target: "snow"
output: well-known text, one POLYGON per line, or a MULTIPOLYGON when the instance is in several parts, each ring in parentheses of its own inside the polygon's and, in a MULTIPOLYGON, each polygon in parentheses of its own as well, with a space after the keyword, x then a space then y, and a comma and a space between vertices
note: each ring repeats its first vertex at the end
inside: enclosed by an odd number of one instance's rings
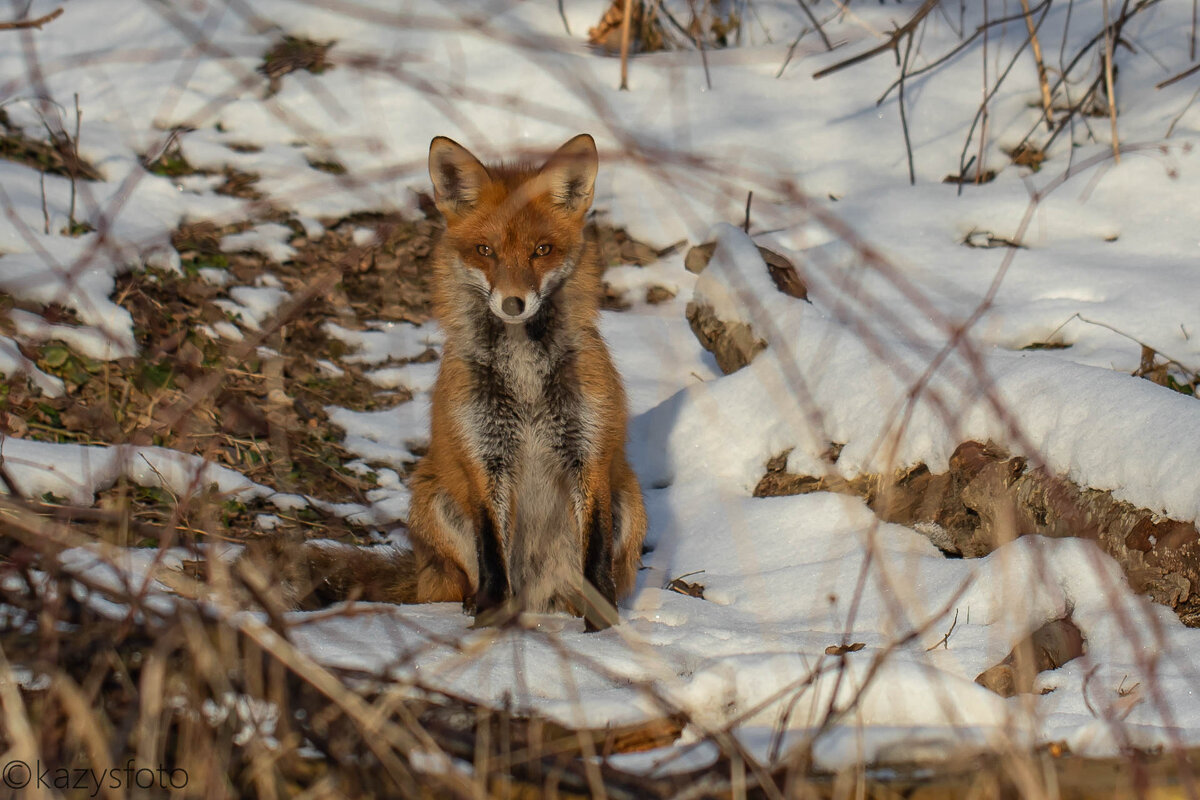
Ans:
MULTIPOLYGON (((17 302, 3 305, 0 369, 56 396, 67 389, 18 350, 54 339, 95 360, 137 355, 131 317, 114 296, 117 276, 134 268, 180 269, 168 236, 182 221, 244 222, 251 205, 214 192, 226 167, 256 174, 266 203, 293 214, 310 239, 352 212, 416 211, 430 136, 451 135, 485 159, 552 147, 583 129, 596 135, 602 160, 596 207, 651 246, 716 241, 715 255, 699 277, 683 270, 683 249, 647 267, 617 266, 604 279, 631 309, 601 314, 601 328, 624 379, 632 415, 628 449, 648 502, 650 552, 617 628, 591 636, 567 616, 532 616, 526 630, 473 630, 458 606, 371 607, 365 615, 291 614, 297 643, 317 660, 599 728, 684 709, 693 725, 671 752, 618 757, 622 765, 671 770, 717 757, 703 734, 729 726, 751 754, 764 759, 814 736, 817 763, 828 768, 1055 740, 1082 754, 1114 753, 1123 735, 1138 747, 1200 743, 1200 706, 1192 657, 1200 639, 1168 610, 1133 595, 1117 567, 1088 541, 1021 538, 978 560, 946 560, 919 531, 880 522, 860 500, 829 494, 753 499, 767 460, 786 451, 791 472, 849 477, 922 463, 939 472, 963 440, 993 441, 1075 481, 1175 520, 1200 519, 1200 405, 1134 376, 1146 345, 1193 371, 1200 367, 1200 252, 1194 213, 1200 180, 1200 105, 1189 105, 1195 81, 1152 88, 1189 64, 1187 4, 1158 4, 1134 17, 1122 35, 1155 58, 1120 54, 1120 164, 1113 162, 1107 122, 1060 137, 1039 173, 1010 165, 1004 152, 1038 123, 1036 80, 1029 55, 989 105, 989 137, 980 157, 997 179, 976 187, 941 182, 955 172, 980 93, 980 48, 905 84, 915 183, 910 184, 895 92, 875 103, 897 75, 889 55, 814 81, 812 73, 875 44, 917 4, 867 4, 824 22, 836 51, 805 35, 780 73, 790 44, 808 23, 795 2, 760 0, 741 46, 707 53, 707 70, 692 50, 636 56, 630 64, 630 92, 616 90, 618 66, 564 33, 556 12, 520 3, 482 19, 472 7, 423 0, 361 12, 290 0, 259 0, 252 19, 227 5, 198 2, 160 13, 107 0, 66 3, 63 16, 31 36, 46 85, 33 87, 22 48, 0 49, 0 97, 11 125, 43 138, 42 114, 71 129, 67 101, 78 92, 83 113, 79 149, 105 179, 80 183, 76 214, 105 231, 66 236, 71 182, 61 177, 44 176, 24 165, 0 160, 0 289, 17 302), (1085 656, 1037 679, 1045 693, 1006 701, 972 682, 1037 627, 1070 613, 1088 642, 1085 656), (684 311, 693 299, 750 325, 767 346, 748 367, 725 377, 692 335, 684 311), (286 75, 271 97, 255 68, 280 31, 335 43, 327 73, 286 75), (796 264, 812 303, 776 291, 755 244, 773 248, 796 264), (170 146, 211 176, 156 177, 141 162, 170 146), (49 324, 27 308, 55 302, 74 312, 79 324, 49 324), (664 589, 685 573, 705 587, 703 600, 664 589), (185 31, 198 25, 222 47, 201 54, 185 31), (1021 250, 969 248, 991 235, 1019 242, 1021 250), (47 111, 29 99, 45 92, 65 108, 47 111), (655 285, 676 294, 658 305, 644 299, 655 285), (855 641, 864 647, 837 657, 825 648, 855 641), (341 176, 311 166, 332 159, 347 168, 341 176), (826 710, 853 705, 825 729, 826 710), (740 226, 752 190, 749 235, 740 226), (1051 341, 1067 349, 1023 351, 1051 341)), ((281 493, 193 456, 153 447, 59 445, 3 437, 4 476, 25 496, 55 495, 85 505, 120 477, 186 494, 210 487, 291 510, 313 504, 383 531, 405 520, 411 495, 402 479, 427 443, 431 391, 442 341, 436 325, 367 320, 362 330, 326 323, 348 353, 318 366, 332 378, 356 364, 380 390, 408 389, 413 399, 379 411, 326 408, 362 474, 376 477, 364 503, 330 503, 281 493)), ((233 320, 205 327, 207 335, 235 341, 264 325, 291 297, 273 275, 240 287, 226 271, 203 270, 233 320)), ((220 249, 290 260, 292 227, 270 221, 223 238, 220 249)), ((1100 0, 1089 1, 1050 9, 1043 38, 1076 47, 1095 31, 1100 0)), ((915 64, 920 67, 957 44, 955 14, 930 14, 915 64)), ((1025 35, 1018 20, 988 46, 993 79, 1025 35)), ((572 32, 595 24, 607 2, 565 4, 572 32)), ((81 551, 68 557, 70 568, 113 582, 113 569, 81 551)), ((270 736, 270 711, 246 706, 246 723, 270 736)), ((147 573, 154 557, 133 549, 120 569, 147 573)), ((261 513, 257 525, 269 531, 280 517, 261 513)), ((58 6, 34 0, 31 17, 58 6)))
POLYGON ((955 356, 933 375, 905 430, 899 430, 909 388, 937 351, 893 339, 881 358, 862 339, 860 330, 828 316, 817 306, 800 303, 775 290, 750 238, 726 224, 719 229, 717 251, 696 286, 696 298, 712 306, 721 318, 748 322, 769 346, 749 367, 719 382, 696 384, 638 421, 635 439, 653 464, 650 481, 699 480, 715 465, 744 489, 753 489, 768 455, 794 448, 788 466, 808 465, 807 473, 821 474, 820 455, 833 442, 845 443, 837 466, 847 477, 925 462, 934 472, 945 471, 954 448, 966 439, 1006 441, 1082 485, 1114 492, 1115 497, 1180 520, 1200 519, 1200 453, 1177 445, 1200 426, 1200 407, 1194 399, 1109 370, 1073 363, 1045 352, 983 351, 983 376, 955 356), (736 444, 700 435, 720 415, 734 415, 742 428, 736 444), (994 413, 993 401, 1006 410, 1006 421, 994 413), (796 347, 795 342, 820 342, 820 347, 796 347), (872 392, 855 392, 865 379, 872 392), (841 356, 830 362, 828 352, 841 356))
POLYGON ((47 323, 38 315, 18 309, 14 309, 8 314, 18 333, 27 340, 39 341, 60 340, 77 352, 90 358, 109 360, 133 354, 133 350, 129 340, 122 341, 103 335, 98 335, 93 331, 77 326, 47 323))
POLYGON ((65 390, 61 380, 42 371, 31 361, 21 353, 16 341, 8 337, 0 336, 0 374, 12 376, 25 375, 44 394, 51 397, 61 396, 65 390))
POLYGON ((412 363, 399 367, 386 367, 370 371, 367 376, 370 381, 384 389, 407 388, 415 392, 427 392, 431 390, 437 377, 438 362, 426 362, 424 363, 412 363))
POLYGON ((91 505, 95 493, 109 487, 123 476, 142 486, 163 487, 178 495, 193 494, 210 488, 242 497, 269 496, 275 492, 249 480, 236 471, 206 462, 198 457, 158 447, 143 447, 124 445, 109 447, 57 444, 3 437, 0 450, 7 476, 16 484, 14 488, 23 496, 40 497, 49 493, 75 504, 91 505))
POLYGON ((438 348, 443 340, 435 322, 418 325, 375 321, 370 323, 370 330, 362 331, 347 329, 335 323, 327 323, 324 327, 326 334, 345 342, 358 351, 346 359, 347 363, 378 364, 390 360, 404 360, 413 359, 423 354, 429 348, 438 348))
POLYGON ((295 250, 287 243, 294 235, 292 230, 286 226, 276 223, 266 223, 255 227, 241 233, 233 234, 223 237, 221 241, 221 250, 228 253, 247 252, 257 252, 276 262, 285 262, 295 255, 295 250))
POLYGON ((228 284, 232 276, 225 270, 217 268, 206 267, 201 268, 197 271, 200 277, 207 282, 217 286, 222 287, 228 284))
POLYGON ((290 295, 282 289, 269 286, 237 286, 229 289, 228 293, 231 300, 219 300, 215 303, 244 325, 252 330, 259 330, 263 324, 290 295))
POLYGON ((422 446, 428 443, 430 397, 427 392, 413 396, 412 400, 385 410, 360 412, 333 406, 325 408, 331 422, 346 431, 347 437, 344 444, 348 450, 370 461, 384 462, 399 466, 415 461, 416 457, 410 452, 410 445, 422 446))

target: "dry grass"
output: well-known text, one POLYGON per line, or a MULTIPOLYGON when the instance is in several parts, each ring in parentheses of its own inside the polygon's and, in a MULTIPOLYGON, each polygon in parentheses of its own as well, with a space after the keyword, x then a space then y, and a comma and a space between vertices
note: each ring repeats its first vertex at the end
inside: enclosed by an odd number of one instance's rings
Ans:
MULTIPOLYGON (((1056 745, 931 765, 903 764, 826 774, 812 767, 812 739, 853 711, 854 703, 830 710, 813 736, 766 763, 755 760, 733 734, 739 719, 716 731, 692 720, 650 681, 640 688, 658 704, 655 718, 631 727, 575 731, 503 706, 484 707, 420 682, 323 666, 296 645, 296 625, 268 576, 248 561, 230 564, 211 556, 214 543, 266 544, 286 563, 308 537, 363 543, 374 532, 316 506, 291 513, 206 490, 179 493, 122 479, 101 491, 92 507, 74 507, 56 496, 0 498, 0 742, 8 759, 66 771, 71 785, 83 769, 150 769, 145 796, 362 797, 1090 797, 1191 791, 1192 751, 1126 752, 1120 758, 1087 761, 1056 745), (605 757, 675 743, 686 728, 690 740, 678 753, 710 745, 718 755, 709 766, 654 778, 619 769, 605 757), (88 548, 116 579, 62 557, 72 548, 88 548), (140 548, 155 561, 142 577, 127 568, 127 548, 140 548), (266 538, 255 519, 267 511, 280 517, 281 525, 266 538), (182 569, 170 569, 173 547, 187 554, 182 569)), ((425 262, 441 223, 434 212, 414 219, 389 210, 329 221, 323 238, 311 241, 294 215, 264 203, 253 173, 226 170, 219 192, 248 201, 246 217, 234 225, 186 224, 172 236, 183 274, 141 269, 119 278, 113 298, 132 314, 140 356, 111 362, 90 360, 59 341, 22 345, 23 354, 67 384, 67 396, 47 399, 20 380, 0 384, 0 433, 21 438, 85 444, 155 444, 203 457, 273 488, 333 503, 364 500, 374 482, 356 471, 325 406, 377 411, 410 399, 407 389, 382 390, 352 363, 334 380, 317 362, 341 360, 346 345, 324 333, 326 321, 353 328, 375 319, 421 323, 430 317, 425 262), (221 270, 243 286, 271 274, 294 299, 241 343, 214 339, 201 330, 227 320, 220 287, 202 278, 203 270, 221 270), (221 237, 269 220, 291 227, 296 257, 281 265, 255 253, 223 253, 221 237), (375 233, 368 245, 354 231, 363 227, 375 233)), ((1054 58, 1039 47, 1036 80, 1028 87, 1054 128, 1033 130, 1011 153, 1012 164, 1034 171, 1052 165, 1054 139, 1090 114, 1116 119, 1110 54, 1123 26, 1149 3, 1125 3, 1081 53, 1058 53, 1060 81, 1051 81, 1043 62, 1054 58), (1085 78, 1086 53, 1107 47, 1108 57, 1085 78), (1068 78, 1089 88, 1068 97, 1068 78)), ((934 476, 918 470, 834 485, 825 477, 787 475, 784 459, 774 459, 757 495, 832 489, 859 494, 898 521, 980 522, 951 490, 978 476, 934 476)), ((672 20, 661 4, 639 4, 642 46, 705 49, 736 44, 743 20, 703 1, 688 20, 672 20)), ((78 157, 78 137, 59 125, 41 141, 14 130, 0 111, 0 156, 75 180, 97 180, 98 170, 78 157)), ((332 66, 337 45, 286 36, 262 58, 269 92, 332 66)), ((792 185, 786 200, 828 227, 870 269, 900 284, 903 273, 792 185)), ((593 229, 606 264, 649 264, 666 253, 601 223, 593 229)), ((698 185, 742 197, 747 182, 766 182, 750 168, 739 175, 692 157, 698 185)), ((829 69, 849 69, 866 58, 911 49, 935 3, 925 3, 884 45, 829 69)), ((1198 376, 1152 350, 1139 371, 1147 379, 1195 394, 1198 376)), ((0 333, 15 333, 4 311, 19 307, 52 322, 78 322, 63 305, 29 303, 0 293, 0 333)), ((148 171, 173 178, 198 173, 171 144, 144 160, 148 171)), ((995 177, 965 154, 982 148, 985 131, 972 128, 954 184, 985 183, 995 177)), ((110 785, 59 786, 65 796, 126 796, 146 776, 134 771, 110 785)), ((834 643, 809 677, 841 674, 857 647, 834 643)), ((1017 19, 1034 42, 1049 2, 1023 4, 1017 19)), ((882 314, 867 297, 854 310, 869 341, 882 314)), ((704 577, 677 575, 667 588, 704 599, 704 577)), ((901 62, 896 88, 921 77, 915 52, 901 62)), ((357 180, 338 160, 313 159, 311 167, 357 180)), ((630 159, 668 163, 674 154, 635 147, 630 159)), ((1005 81, 1014 80, 1006 70, 986 85, 980 116, 1005 81)), ((977 358, 963 335, 974 321, 952 333, 950 348, 977 358)), ((377 612, 350 604, 322 613, 349 617, 377 612)), ((925 54, 922 70, 936 69, 954 54, 925 54)), ((1004 246, 1009 264, 1021 239, 994 240, 985 246, 1004 246)), ((605 306, 621 309, 629 300, 610 291, 605 306)), ((652 287, 645 300, 662 301, 668 290, 652 287)), ((338 66, 386 72, 384 63, 338 66)), ((824 4, 810 3, 815 33, 824 4)), ((799 694, 805 686, 791 686, 772 700, 799 694)), ((814 406, 801 385, 795 388, 800 403, 814 406)), ((964 32, 964 48, 985 31, 964 32)), ((907 376, 920 397, 922 376, 907 376)))

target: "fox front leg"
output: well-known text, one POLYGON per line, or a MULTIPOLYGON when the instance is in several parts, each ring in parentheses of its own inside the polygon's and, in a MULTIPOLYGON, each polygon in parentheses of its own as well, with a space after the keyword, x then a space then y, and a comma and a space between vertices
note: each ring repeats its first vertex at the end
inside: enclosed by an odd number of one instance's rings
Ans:
POLYGON ((512 508, 512 492, 516 454, 520 445, 520 411, 506 383, 491 362, 472 363, 471 372, 473 401, 464 417, 469 448, 474 464, 472 486, 476 504, 474 518, 478 577, 474 601, 475 625, 486 625, 496 620, 502 606, 512 597, 507 557, 512 508))
POLYGON ((611 499, 605 486, 605 493, 586 504, 587 512, 583 517, 584 548, 583 593, 586 632, 595 632, 608 628, 619 621, 616 609, 616 589, 614 576, 613 551, 614 520, 611 499))
POLYGON ((511 596, 511 591, 501 532, 502 528, 491 509, 484 505, 478 510, 476 524, 476 548, 478 563, 478 583, 474 599, 475 627, 487 626, 497 619, 500 609, 511 596))

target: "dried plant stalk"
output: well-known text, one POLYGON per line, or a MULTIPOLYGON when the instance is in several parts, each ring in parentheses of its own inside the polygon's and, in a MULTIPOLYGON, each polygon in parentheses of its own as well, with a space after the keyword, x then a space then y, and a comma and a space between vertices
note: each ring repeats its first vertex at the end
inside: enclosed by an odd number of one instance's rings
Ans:
POLYGON ((628 90, 627 78, 628 70, 628 59, 631 36, 632 8, 633 0, 625 0, 624 7, 624 13, 622 22, 621 43, 621 73, 620 90, 628 90))
POLYGON ((1112 139, 1112 147, 1114 162, 1119 164, 1120 158, 1116 104, 1114 83, 1113 52, 1113 31, 1109 21, 1109 0, 1103 0, 1103 12, 1105 31, 1105 54, 1104 75, 1106 91, 1108 100, 1112 139))
POLYGON ((1032 52, 1036 63, 1043 108, 1047 124, 1052 131, 1053 128, 1053 120, 1052 97, 1049 86, 1047 71, 1045 66, 1041 48, 1028 0, 1020 0, 1027 28, 1029 33, 1032 52))

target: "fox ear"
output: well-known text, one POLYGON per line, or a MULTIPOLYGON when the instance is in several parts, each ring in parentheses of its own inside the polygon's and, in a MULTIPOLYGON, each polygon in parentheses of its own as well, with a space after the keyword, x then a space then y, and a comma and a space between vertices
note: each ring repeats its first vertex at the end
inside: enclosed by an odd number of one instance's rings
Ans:
POLYGON ((435 202, 439 210, 448 217, 467 213, 477 200, 481 189, 491 178, 487 170, 468 150, 449 138, 439 136, 432 139, 429 154, 429 171, 434 190, 435 202))
POLYGON ((575 214, 582 215, 591 206, 594 190, 594 184, 598 168, 598 156, 594 139, 585 133, 576 136, 560 147, 541 169, 540 176, 547 182, 548 190, 556 204, 575 214))

